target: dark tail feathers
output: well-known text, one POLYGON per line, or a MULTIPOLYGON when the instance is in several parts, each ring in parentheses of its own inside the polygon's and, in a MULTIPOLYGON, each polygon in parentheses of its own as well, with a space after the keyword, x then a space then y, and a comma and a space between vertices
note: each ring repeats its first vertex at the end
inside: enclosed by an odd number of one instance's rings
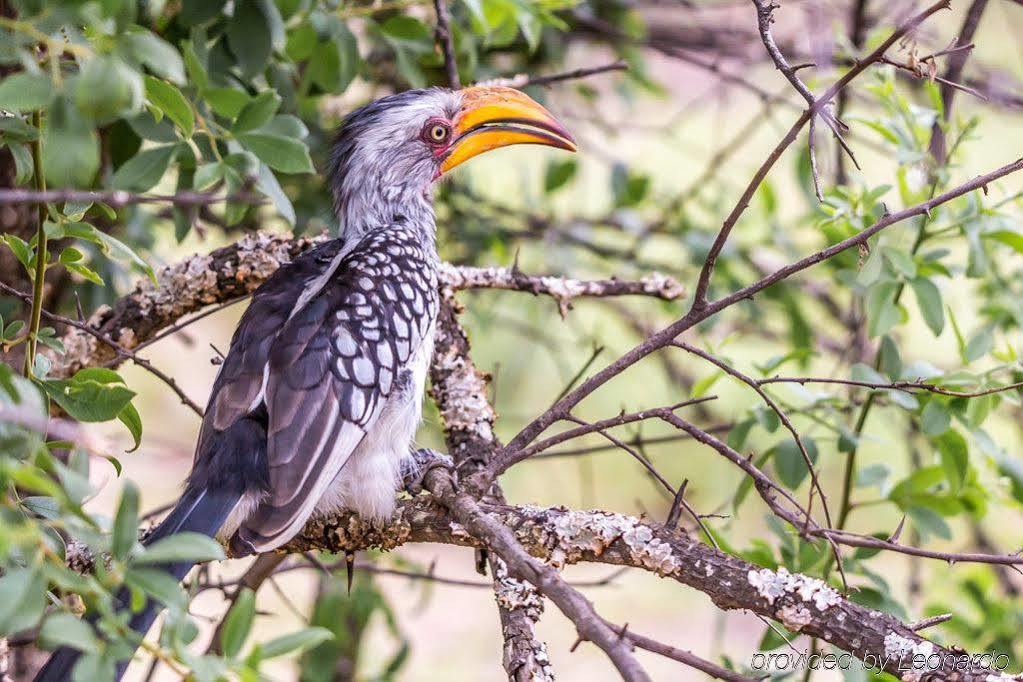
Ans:
MULTIPOLYGON (((150 544, 161 538, 180 532, 197 532, 211 537, 215 535, 240 499, 241 493, 237 491, 213 491, 205 489, 187 491, 172 511, 147 539, 145 544, 150 544)), ((62 646, 54 652, 35 678, 35 682, 66 682, 72 679, 72 671, 80 655, 80 651, 62 646)), ((139 613, 134 615, 130 622, 130 627, 144 636, 162 609, 159 605, 150 601, 139 613)), ((182 580, 194 564, 189 561, 165 565, 165 569, 178 580, 182 580)), ((123 605, 128 603, 129 593, 123 590, 117 598, 123 605)), ((120 679, 127 665, 127 660, 118 666, 116 679, 120 679)))

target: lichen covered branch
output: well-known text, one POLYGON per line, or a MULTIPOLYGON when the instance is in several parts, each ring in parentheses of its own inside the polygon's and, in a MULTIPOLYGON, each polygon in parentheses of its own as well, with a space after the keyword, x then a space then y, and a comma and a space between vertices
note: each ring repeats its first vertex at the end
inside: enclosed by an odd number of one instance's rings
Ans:
MULTIPOLYGON (((897 670, 899 654, 927 653, 952 654, 886 613, 853 603, 819 579, 758 566, 713 548, 659 524, 616 513, 478 503, 488 520, 505 527, 529 554, 554 568, 581 562, 596 562, 645 570, 704 592, 719 608, 747 610, 778 621, 793 631, 815 636, 862 659, 888 660, 887 671, 907 678, 913 670, 897 670)), ((390 526, 374 526, 349 513, 314 521, 284 550, 294 552, 314 549, 341 552, 371 548, 392 549, 408 542, 435 542, 473 547, 482 546, 476 534, 451 517, 447 510, 427 495, 402 503, 390 526)), ((985 674, 943 669, 942 680, 984 680, 985 674)))

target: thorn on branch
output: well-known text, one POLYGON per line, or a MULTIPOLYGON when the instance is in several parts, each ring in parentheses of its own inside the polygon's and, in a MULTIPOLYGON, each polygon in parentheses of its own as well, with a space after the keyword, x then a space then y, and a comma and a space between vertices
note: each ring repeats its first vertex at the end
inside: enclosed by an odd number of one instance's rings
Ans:
POLYGON ((907 516, 903 515, 899 523, 894 531, 886 541, 894 544, 898 542, 899 537, 900 537, 904 527, 906 517, 907 516))
POLYGON ((915 632, 940 624, 950 621, 953 618, 953 614, 949 613, 941 614, 908 624, 909 629, 915 632))
POLYGON ((684 500, 684 495, 690 479, 684 479, 677 491, 665 522, 665 526, 670 529, 676 528, 679 521, 680 516, 684 500))
POLYGON ((349 551, 345 553, 346 578, 347 580, 347 592, 350 596, 355 570, 355 554, 349 551))

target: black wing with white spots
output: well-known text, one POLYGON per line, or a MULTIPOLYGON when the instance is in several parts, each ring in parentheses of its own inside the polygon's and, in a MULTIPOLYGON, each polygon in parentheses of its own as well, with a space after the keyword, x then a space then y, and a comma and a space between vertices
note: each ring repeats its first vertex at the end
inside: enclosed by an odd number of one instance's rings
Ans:
MULTIPOLYGON (((334 272, 325 278, 330 266, 320 263, 321 276, 289 281, 286 275, 276 286, 291 291, 291 301, 304 304, 283 319, 278 310, 271 323, 277 325, 268 344, 261 340, 240 344, 237 334, 221 375, 230 370, 232 376, 219 381, 207 420, 222 428, 228 414, 242 417, 264 409, 267 429, 267 485, 265 498, 238 531, 235 544, 239 550, 264 551, 278 546, 297 533, 381 412, 388 398, 399 388, 399 379, 427 337, 435 318, 438 300, 436 262, 415 233, 398 220, 393 226, 370 233, 346 256, 335 247, 330 260, 341 258, 334 272), (261 344, 255 354, 240 346, 261 344), (230 397, 230 405, 220 405, 219 394, 230 397), (237 351, 240 360, 229 364, 237 351)), ((262 291, 253 305, 275 294, 262 291)), ((246 328, 244 319, 239 334, 246 328)))

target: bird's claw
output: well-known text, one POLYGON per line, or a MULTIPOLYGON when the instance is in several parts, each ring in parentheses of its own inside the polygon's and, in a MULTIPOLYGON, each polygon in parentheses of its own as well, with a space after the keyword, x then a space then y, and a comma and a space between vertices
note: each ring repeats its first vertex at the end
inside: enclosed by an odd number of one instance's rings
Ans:
POLYGON ((416 495, 423 491, 423 485, 428 472, 435 468, 441 468, 449 470, 454 477, 455 469, 453 460, 450 456, 428 448, 423 448, 412 452, 402 463, 402 482, 404 489, 412 495, 416 495))

